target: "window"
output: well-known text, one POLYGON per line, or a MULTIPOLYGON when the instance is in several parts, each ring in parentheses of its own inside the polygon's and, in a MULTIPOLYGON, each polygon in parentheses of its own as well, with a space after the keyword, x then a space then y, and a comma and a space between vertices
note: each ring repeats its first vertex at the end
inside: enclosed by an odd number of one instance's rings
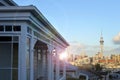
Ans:
MULTIPOLYGON (((11 43, 0 43, 0 68, 10 68, 11 66, 11 62, 12 64, 11 59, 11 43)), ((1 80, 1 79, 0 78, 0 80, 1 80)))
POLYGON ((0 36, 0 80, 18 80, 18 54, 19 42, 18 44, 19 40, 19 37, 17 36, 11 37, 13 36, 0 36), (12 41, 15 40, 12 38, 18 39, 16 41, 12 41))
POLYGON ((28 27, 27 26, 27 31, 30 35, 32 33, 32 29, 28 27))
POLYGON ((18 66, 18 43, 13 43, 13 65, 12 63, 13 68, 17 68, 18 66))
POLYGON ((4 31, 4 26, 2 25, 0 25, 0 31, 4 31))
POLYGON ((38 58, 38 60, 39 62, 42 58, 41 51, 43 50, 39 49, 37 50, 38 56, 37 54, 38 58))
POLYGON ((6 27, 5 25, 5 31, 12 31, 12 26, 7 25, 6 27))
POLYGON ((13 26, 13 31, 21 31, 21 26, 13 26))
POLYGON ((11 80, 11 69, 0 69, 0 80, 11 80))
POLYGON ((6 36, 8 37, 4 36, 0 36, 0 41, 12 41, 12 37, 6 36))
POLYGON ((12 32, 13 31, 21 31, 21 26, 17 25, 0 25, 0 32, 7 31, 11 32, 10 31, 12 32))
POLYGON ((17 36, 13 36, 13 41, 18 41, 18 37, 17 36))

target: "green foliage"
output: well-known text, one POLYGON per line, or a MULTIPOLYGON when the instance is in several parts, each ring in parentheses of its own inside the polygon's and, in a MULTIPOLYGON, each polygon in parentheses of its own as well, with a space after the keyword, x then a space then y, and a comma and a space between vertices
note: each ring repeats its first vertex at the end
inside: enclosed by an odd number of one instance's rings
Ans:
POLYGON ((96 72, 97 71, 101 71, 102 70, 102 66, 101 68, 100 64, 96 64, 95 67, 96 72))

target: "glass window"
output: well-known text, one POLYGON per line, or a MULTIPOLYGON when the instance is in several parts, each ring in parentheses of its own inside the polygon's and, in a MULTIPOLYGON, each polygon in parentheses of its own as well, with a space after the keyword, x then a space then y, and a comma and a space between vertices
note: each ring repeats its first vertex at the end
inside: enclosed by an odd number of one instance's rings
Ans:
POLYGON ((0 80, 11 80, 11 70, 9 69, 0 69, 0 80))
POLYGON ((3 42, 8 41, 12 41, 12 37, 6 36, 0 36, 0 41, 5 41, 3 42))
POLYGON ((5 31, 12 31, 12 26, 5 26, 5 31))
POLYGON ((31 28, 27 27, 27 32, 31 34, 32 32, 31 28))
POLYGON ((0 31, 4 31, 4 26, 0 25, 0 31))
POLYGON ((38 60, 41 60, 41 55, 42 54, 38 53, 38 60))
POLYGON ((21 26, 17 25, 11 26, 13 25, 5 25, 5 28, 4 25, 0 25, 0 31, 5 31, 3 30, 8 31, 21 31, 21 26))
MULTIPOLYGON (((12 37, 8 36, 4 36, 0 37, 0 80, 18 80, 18 48, 19 44, 16 42, 12 41, 12 37)), ((18 37, 16 36, 15 36, 16 38, 18 37)))
POLYGON ((11 62, 12 64, 11 59, 11 43, 0 43, 0 68, 11 68, 11 62))
POLYGON ((21 26, 13 26, 13 31, 21 31, 21 26))
POLYGON ((18 68, 18 43, 13 43, 13 68, 18 68))
POLYGON ((13 39, 13 41, 17 41, 17 43, 19 39, 18 36, 14 36, 13 39))

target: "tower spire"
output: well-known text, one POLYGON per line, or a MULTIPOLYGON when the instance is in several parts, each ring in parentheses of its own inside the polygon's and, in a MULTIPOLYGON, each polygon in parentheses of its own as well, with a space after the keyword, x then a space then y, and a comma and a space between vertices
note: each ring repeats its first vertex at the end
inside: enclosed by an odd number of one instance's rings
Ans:
POLYGON ((101 38, 102 36, 102 29, 101 31, 101 38))
POLYGON ((102 59, 103 57, 103 52, 104 42, 103 38, 102 31, 101 31, 100 44, 100 53, 102 59))

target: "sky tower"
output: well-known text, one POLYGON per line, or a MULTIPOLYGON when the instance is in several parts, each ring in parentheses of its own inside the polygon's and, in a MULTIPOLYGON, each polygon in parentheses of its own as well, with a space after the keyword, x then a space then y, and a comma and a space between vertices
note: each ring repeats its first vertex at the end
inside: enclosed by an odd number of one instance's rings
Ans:
POLYGON ((102 33, 101 31, 100 43, 100 57, 103 58, 103 52, 104 42, 103 38, 102 33))

